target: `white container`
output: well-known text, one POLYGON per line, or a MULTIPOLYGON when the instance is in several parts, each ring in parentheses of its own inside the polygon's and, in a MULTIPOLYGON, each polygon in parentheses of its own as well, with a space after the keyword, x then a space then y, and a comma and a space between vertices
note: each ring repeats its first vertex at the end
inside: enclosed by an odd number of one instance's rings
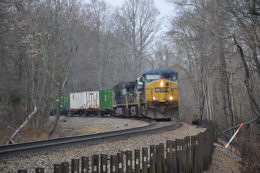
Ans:
POLYGON ((87 94, 87 104, 86 109, 98 109, 99 107, 99 91, 88 91, 87 94))
POLYGON ((87 92, 81 92, 79 93, 70 93, 70 109, 86 109, 87 105, 87 96, 86 98, 87 92))

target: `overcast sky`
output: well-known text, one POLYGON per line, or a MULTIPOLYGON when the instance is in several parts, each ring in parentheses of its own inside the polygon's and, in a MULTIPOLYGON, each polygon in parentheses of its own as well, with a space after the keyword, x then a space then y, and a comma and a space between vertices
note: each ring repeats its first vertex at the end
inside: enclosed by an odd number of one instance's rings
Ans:
MULTIPOLYGON (((167 0, 154 0, 155 5, 158 10, 159 10, 161 15, 164 16, 171 16, 173 12, 173 9, 172 4, 171 4, 167 2, 165 1, 167 0)), ((113 6, 118 7, 122 5, 124 1, 125 0, 103 0, 107 2, 113 6)))
MULTIPOLYGON (((159 10, 160 14, 161 15, 159 16, 164 18, 162 24, 163 28, 161 29, 165 30, 167 27, 168 23, 169 23, 167 19, 169 16, 173 16, 174 14, 174 9, 172 4, 167 2, 167 0, 154 0, 155 7, 159 10)), ((103 0, 106 2, 115 7, 120 7, 123 3, 126 0, 103 0)))

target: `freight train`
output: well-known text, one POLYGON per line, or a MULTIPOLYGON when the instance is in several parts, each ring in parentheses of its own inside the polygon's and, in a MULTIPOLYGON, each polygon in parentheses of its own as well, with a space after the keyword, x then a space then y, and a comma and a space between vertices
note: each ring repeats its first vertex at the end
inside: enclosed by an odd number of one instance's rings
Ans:
POLYGON ((52 109, 54 111, 60 110, 64 114, 81 114, 92 115, 92 114, 122 116, 145 117, 153 119, 171 119, 178 118, 178 106, 179 102, 178 89, 178 73, 173 70, 152 70, 146 72, 140 77, 137 80, 129 82, 121 82, 111 88, 97 91, 88 91, 76 93, 64 94, 60 96, 55 96, 53 100, 52 109))

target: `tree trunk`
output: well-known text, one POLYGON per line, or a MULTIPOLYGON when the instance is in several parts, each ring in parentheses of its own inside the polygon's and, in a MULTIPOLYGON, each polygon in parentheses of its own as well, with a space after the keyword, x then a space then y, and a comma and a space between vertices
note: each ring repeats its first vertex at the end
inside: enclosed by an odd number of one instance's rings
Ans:
POLYGON ((13 143, 14 141, 14 139, 19 132, 25 127, 32 118, 35 113, 36 113, 38 109, 37 109, 36 105, 34 105, 34 109, 33 112, 30 113, 26 119, 22 124, 23 125, 19 125, 21 126, 9 137, 9 142, 8 140, 7 145, 9 143, 13 143))
POLYGON ((246 77, 244 82, 245 84, 246 89, 249 96, 250 101, 253 108, 253 110, 255 114, 259 119, 260 117, 260 107, 256 100, 255 95, 254 97, 253 93, 250 83, 250 73, 249 68, 244 55, 243 48, 237 43, 236 36, 233 37, 234 41, 234 42, 237 47, 239 51, 240 56, 244 66, 245 70, 245 77, 246 77))

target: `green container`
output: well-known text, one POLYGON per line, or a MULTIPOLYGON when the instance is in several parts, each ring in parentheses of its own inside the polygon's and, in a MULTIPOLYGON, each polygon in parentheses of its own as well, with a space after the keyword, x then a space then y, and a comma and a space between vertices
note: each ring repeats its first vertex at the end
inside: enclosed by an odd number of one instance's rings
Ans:
POLYGON ((62 94, 61 97, 57 96, 54 96, 52 104, 52 109, 57 110, 59 109, 59 99, 61 99, 60 106, 60 110, 68 110, 69 108, 69 94, 62 94))
POLYGON ((111 88, 109 89, 100 90, 99 93, 100 108, 103 109, 108 109, 112 108, 113 104, 113 89, 111 88))

